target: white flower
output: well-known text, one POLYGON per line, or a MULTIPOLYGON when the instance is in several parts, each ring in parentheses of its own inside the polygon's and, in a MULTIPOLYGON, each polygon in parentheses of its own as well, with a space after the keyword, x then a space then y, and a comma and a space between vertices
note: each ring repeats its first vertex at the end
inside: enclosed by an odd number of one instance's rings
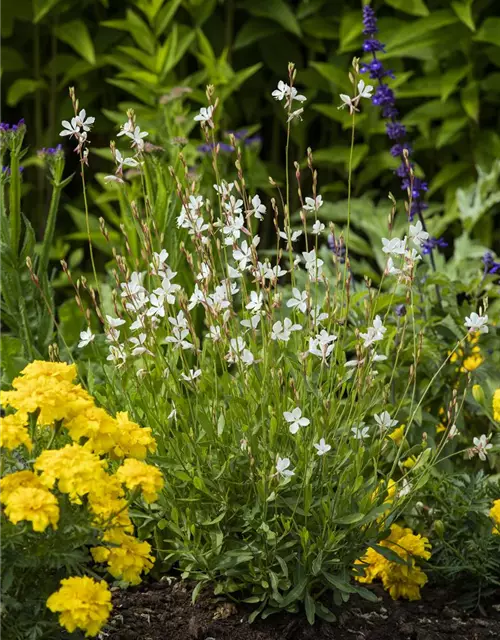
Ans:
POLYGON ((319 195, 315 197, 317 198, 306 197, 305 199, 305 203, 302 208, 308 211, 318 211, 319 209, 323 204, 323 200, 321 195, 319 195))
POLYGON ((327 444, 326 443, 324 439, 325 438, 321 438, 319 443, 312 445, 316 448, 318 457, 319 456, 321 456, 327 453, 331 450, 331 445, 327 444))
POLYGON ((312 323, 315 327, 323 322, 323 321, 328 319, 328 314, 322 311, 320 305, 316 305, 316 307, 311 308, 310 315, 311 315, 312 323))
POLYGON ((221 195, 223 199, 227 198, 231 193, 231 192, 234 187, 234 182, 228 183, 224 180, 223 180, 220 186, 216 184, 213 185, 215 191, 221 195))
POLYGON ((75 117, 71 119, 71 123, 64 119, 61 124, 64 128, 59 135, 62 136, 73 136, 73 135, 77 136, 80 132, 80 128, 77 123, 77 119, 75 117))
MULTIPOLYGON (((299 231, 295 231, 291 233, 291 235, 290 239, 292 243, 294 242, 302 235, 302 231, 301 230, 299 231)), ((284 239, 284 240, 288 240, 288 233, 285 231, 280 231, 279 233, 280 237, 284 239)))
POLYGON ((294 120, 294 119, 298 119, 302 122, 302 117, 301 117, 304 110, 303 108, 300 108, 288 114, 287 122, 290 122, 294 120))
POLYGON ((315 235, 319 235, 325 228, 325 227, 324 223, 323 223, 318 220, 317 219, 312 227, 311 233, 315 235))
POLYGON ((188 374, 181 373, 181 378, 187 382, 192 382, 201 375, 201 371, 200 369, 194 370, 195 369, 190 369, 188 374))
POLYGON ((109 315, 106 315, 106 319, 110 327, 115 328, 124 325, 126 321, 120 318, 115 318, 109 315))
POLYGON ((283 269, 278 264, 271 268, 268 262, 266 268, 264 275, 265 278, 273 281, 285 275, 286 275, 287 271, 283 269))
POLYGON ((210 328, 209 333, 209 337, 215 342, 219 341, 222 337, 221 328, 219 325, 211 325, 210 328))
POLYGON ((418 220, 415 225, 410 225, 409 230, 410 234, 410 238, 414 243, 415 245, 420 246, 428 239, 429 235, 430 234, 423 229, 422 221, 418 220))
POLYGON ((125 184, 124 180, 117 175, 105 175, 103 179, 105 183, 115 182, 121 184, 125 184))
POLYGON ((178 327, 174 327, 172 331, 173 336, 167 336, 165 339, 166 342, 171 343, 176 347, 185 350, 194 349, 193 345, 185 339, 189 334, 189 329, 181 329, 178 327))
POLYGON ((299 102, 305 102, 307 99, 304 95, 298 94, 297 88, 293 87, 289 90, 289 94, 292 101, 295 100, 299 102))
POLYGON ((123 345, 110 345, 109 350, 109 354, 106 361, 117 362, 121 360, 121 363, 116 366, 121 367, 125 362, 127 357, 124 349, 123 345))
POLYGON ((305 263, 305 267, 309 275, 312 280, 319 280, 322 276, 322 267, 324 263, 321 259, 318 258, 315 249, 311 250, 311 251, 302 253, 305 263))
POLYGON ((381 430, 387 429, 397 425, 399 421, 392 419, 390 415, 387 411, 384 411, 380 414, 374 414, 374 418, 381 430))
POLYGON ((364 427, 362 422, 360 425, 352 426, 351 431, 356 439, 361 440, 365 439, 365 438, 369 437, 369 427, 364 427))
POLYGON ((365 85, 365 82, 361 79, 360 79, 357 86, 358 90, 358 94, 359 98, 369 98, 372 96, 373 86, 371 85, 365 85))
POLYGON ((300 427, 304 427, 310 425, 310 420, 302 416, 301 408, 297 407, 290 412, 286 411, 282 414, 287 423, 289 423, 289 427, 290 433, 295 434, 298 432, 300 427))
POLYGON ((241 362, 247 366, 251 365, 254 361, 253 355, 246 347, 245 341, 240 337, 230 340, 230 350, 227 356, 228 362, 241 362))
POLYGON ((389 240, 385 238, 382 238, 382 245, 383 243, 382 251, 387 254, 394 255, 404 255, 406 250, 406 236, 402 241, 398 238, 393 238, 389 240))
POLYGON ((397 493, 397 497, 403 497, 407 495, 411 492, 412 488, 412 486, 410 482, 405 478, 404 478, 402 482, 402 487, 397 493))
POLYGON ((260 322, 261 318, 261 316, 257 314, 252 316, 251 315, 250 319, 245 319, 241 320, 240 324, 246 328, 256 330, 260 322))
POLYGON ((155 289, 153 293, 157 295, 165 298, 168 304, 174 304, 176 299, 175 297, 175 293, 180 290, 180 285, 174 284, 166 277, 163 277, 161 287, 155 289))
POLYGON ((179 329, 188 329, 189 325, 184 313, 181 309, 176 316, 177 317, 169 317, 168 319, 171 325, 179 329))
POLYGON ((156 252, 153 253, 153 259, 150 265, 153 275, 160 275, 160 272, 163 271, 163 268, 169 256, 168 252, 163 248, 160 253, 156 252))
POLYGON ((287 96, 288 96, 290 92, 290 88, 287 84, 280 80, 278 83, 277 89, 272 92, 272 95, 276 100, 281 101, 287 96))
POLYGON ((309 342, 309 347, 308 352, 313 355, 316 355, 324 361, 330 356, 334 348, 334 344, 337 339, 337 336, 333 334, 328 334, 326 330, 323 330, 314 337, 310 337, 309 342))
POLYGON ((285 342, 285 343, 289 341, 292 332, 300 330, 303 328, 301 324, 293 324, 290 318, 285 318, 284 322, 278 321, 273 324, 272 331, 270 336, 272 340, 277 340, 285 342))
POLYGON ((347 106, 348 106, 351 113, 356 110, 357 110, 354 101, 349 95, 345 94, 340 94, 339 96, 343 103, 338 108, 338 109, 342 109, 347 106))
POLYGON ((148 132, 141 132, 140 127, 136 126, 133 132, 128 132, 130 131, 125 132, 125 135, 132 139, 132 147, 136 147, 141 152, 144 148, 144 142, 143 138, 148 136, 148 132))
POLYGON ((124 158, 117 148, 115 151, 115 159, 118 165, 117 169, 116 171, 117 175, 121 175, 123 171, 123 166, 126 166, 134 168, 139 166, 139 162, 133 158, 124 158))
POLYGON ((132 121, 128 120, 124 125, 122 125, 120 130, 117 134, 117 138, 124 135, 128 135, 129 133, 133 133, 134 129, 134 125, 133 125, 132 121))
POLYGON ((212 119, 214 109, 213 105, 210 105, 206 108, 202 107, 199 112, 199 114, 194 117, 194 120, 202 123, 207 124, 211 127, 215 126, 212 119))
POLYGON ((473 441, 474 447, 473 451, 478 454, 479 458, 483 461, 486 461, 487 451, 492 448, 493 444, 489 443, 489 440, 486 435, 482 434, 479 438, 474 437, 473 441))
POLYGON ((402 273, 401 269, 396 268, 394 264, 393 259, 389 256, 387 263, 386 269, 386 273, 389 275, 398 275, 402 273))
POLYGON ((145 333, 141 333, 138 337, 132 337, 128 340, 135 346, 131 352, 133 356, 140 355, 147 353, 150 355, 154 355, 147 348, 145 345, 146 339, 147 337, 145 333))
POLYGON ((457 428, 456 424, 453 424, 450 428, 447 437, 447 439, 451 440, 459 434, 458 428, 457 428))
POLYGON ((74 119, 76 123, 76 125, 82 129, 87 132, 90 131, 90 127, 95 123, 95 117, 89 117, 87 118, 85 109, 82 109, 77 115, 74 119))
POLYGON ((308 295, 307 291, 300 292, 297 288, 293 288, 292 291, 293 297, 288 300, 286 304, 287 308, 296 308, 303 313, 305 313, 307 309, 308 299, 308 295))
POLYGON ((290 469, 289 470, 290 462, 289 458, 282 458, 278 456, 276 467, 276 474, 286 478, 286 477, 290 477, 294 475, 294 471, 290 469))
POLYGON ((370 346, 374 343, 383 339, 385 332, 388 330, 383 326, 382 321, 378 314, 373 321, 373 326, 368 328, 366 333, 360 333, 360 335, 364 341, 363 346, 366 348, 370 346))
POLYGON ((80 332, 80 341, 78 345, 78 348, 83 348, 85 347, 93 341, 95 337, 90 328, 89 328, 85 331, 80 332))
POLYGON ((250 291, 250 302, 246 305, 245 309, 252 311, 253 313, 257 313, 261 311, 263 303, 263 293, 261 292, 258 293, 254 291, 250 291))
POLYGON ((247 241, 244 239, 240 246, 233 250, 233 256, 234 260, 238 262, 238 266, 241 271, 245 270, 248 264, 252 259, 252 250, 251 245, 249 248, 247 241))
POLYGON ((488 333, 488 328, 487 324, 488 320, 488 315, 482 316, 478 315, 476 312, 472 312, 470 316, 466 317, 464 325, 468 329, 470 333, 475 332, 482 333, 488 333))
POLYGON ((156 316, 165 317, 165 309, 164 305, 165 301, 163 294, 157 295, 153 293, 150 296, 150 302, 151 306, 146 312, 148 316, 156 316))
POLYGON ((252 209, 247 213, 253 214, 257 219, 262 220, 263 216, 266 212, 266 205, 262 204, 259 195, 255 195, 251 201, 253 209, 252 209))

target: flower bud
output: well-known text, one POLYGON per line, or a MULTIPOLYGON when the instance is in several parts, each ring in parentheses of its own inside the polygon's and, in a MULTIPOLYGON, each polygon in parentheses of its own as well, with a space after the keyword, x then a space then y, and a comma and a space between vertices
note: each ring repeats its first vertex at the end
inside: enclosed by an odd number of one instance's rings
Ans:
POLYGON ((436 520, 433 525, 434 529, 434 530, 438 536, 441 540, 444 536, 445 528, 444 524, 442 520, 436 520))
POLYGON ((479 384, 475 384, 472 388, 472 394, 475 400, 480 404, 484 404, 485 400, 485 396, 484 392, 482 388, 479 384))

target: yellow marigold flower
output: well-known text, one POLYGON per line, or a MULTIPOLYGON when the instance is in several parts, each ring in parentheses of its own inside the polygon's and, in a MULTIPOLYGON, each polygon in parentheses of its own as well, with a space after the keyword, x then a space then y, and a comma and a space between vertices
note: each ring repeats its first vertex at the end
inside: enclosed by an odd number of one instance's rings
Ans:
POLYGON ((129 458, 120 466, 116 473, 117 478, 129 489, 133 490, 137 487, 141 489, 144 499, 148 502, 153 502, 157 497, 157 493, 163 486, 163 478, 161 472, 155 467, 133 458, 129 458))
POLYGON ((109 529, 118 529, 129 533, 133 532, 133 526, 127 511, 128 503, 124 496, 124 492, 120 481, 114 476, 106 476, 106 482, 96 482, 88 494, 88 502, 90 509, 94 515, 94 521, 97 526, 109 529))
POLYGON ((0 482, 0 500, 5 504, 8 500, 11 494, 18 489, 23 488, 30 488, 47 489, 40 480, 32 471, 25 470, 9 474, 2 478, 0 482))
POLYGON ((67 445, 61 449, 44 451, 37 459, 34 464, 34 469, 41 472, 41 480, 47 487, 52 488, 57 480, 59 490, 63 493, 67 493, 73 502, 81 503, 81 497, 89 493, 96 484, 106 482, 109 477, 105 472, 106 461, 100 459, 89 450, 77 444, 67 445))
POLYGON ((26 520, 31 522, 34 531, 43 532, 50 523, 56 530, 59 517, 59 507, 56 497, 46 489, 30 487, 21 487, 10 494, 6 502, 5 514, 13 524, 26 520))
POLYGON ((151 546, 147 542, 139 540, 132 536, 122 533, 113 532, 113 534, 104 536, 108 541, 120 546, 114 546, 106 547, 102 546, 91 549, 92 556, 96 562, 107 562, 109 573, 114 577, 125 581, 133 585, 141 583, 141 572, 148 573, 154 563, 154 558, 151 554, 151 546))
POLYGON ((108 619, 112 609, 111 594, 107 584, 103 581, 98 582, 91 577, 72 577, 62 580, 60 589, 49 597, 47 601, 47 606, 53 613, 60 613, 58 622, 72 634, 77 628, 86 632, 86 636, 96 636, 108 619))
POLYGON ((479 352, 479 347, 475 347, 471 355, 464 359, 462 369, 461 367, 461 372, 465 373, 466 372, 471 372, 475 370, 484 362, 484 358, 479 352), (474 352, 476 348, 478 352, 474 352))
POLYGON ((23 445, 30 451, 32 450, 32 442, 27 429, 27 414, 18 411, 17 413, 6 416, 0 419, 0 446, 5 448, 11 450, 23 445))
POLYGON ((493 505, 489 512, 490 517, 493 519, 494 523, 492 533, 495 534, 500 535, 500 499, 498 499, 493 502, 493 505))
POLYGON ((499 388, 494 392, 493 397, 492 406, 493 410, 493 414, 494 420, 500 422, 500 388, 499 388))
POLYGON ((381 579, 384 587, 390 594, 393 599, 403 597, 412 600, 420 599, 420 589, 427 581, 427 576, 415 563, 414 558, 430 559, 430 545, 428 539, 414 534, 410 528, 403 528, 397 525, 391 525, 391 535, 379 544, 392 550, 409 564, 405 565, 390 561, 385 558, 373 549, 369 548, 361 560, 358 560, 354 563, 364 565, 365 576, 355 576, 359 582, 371 583, 375 579, 381 579))
POLYGON ((149 427, 141 427, 136 423, 130 420, 127 412, 119 412, 116 417, 117 435, 116 444, 112 451, 113 455, 119 458, 128 456, 142 460, 146 458, 148 452, 153 453, 156 451, 156 442, 149 427))
POLYGON ((404 424, 394 429, 394 430, 389 436, 389 438, 393 440, 397 446, 399 446, 404 438, 405 426, 404 424))
POLYGON ((77 442, 84 438, 86 439, 86 446, 95 453, 101 455, 109 453, 116 444, 117 439, 119 435, 115 420, 102 408, 93 405, 87 407, 77 415, 66 422, 65 425, 72 439, 77 442))

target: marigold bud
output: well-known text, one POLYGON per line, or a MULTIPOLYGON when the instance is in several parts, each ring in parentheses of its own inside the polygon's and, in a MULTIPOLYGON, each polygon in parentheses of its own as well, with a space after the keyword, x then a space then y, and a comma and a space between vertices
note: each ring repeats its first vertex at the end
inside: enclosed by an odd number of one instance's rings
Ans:
POLYGON ((434 523, 434 529, 436 533, 442 540, 443 536, 444 538, 445 526, 442 520, 436 520, 434 523))
POLYGON ((474 398, 479 404, 483 404, 485 401, 485 396, 484 392, 482 388, 479 384, 475 384, 472 388, 472 394, 474 398))

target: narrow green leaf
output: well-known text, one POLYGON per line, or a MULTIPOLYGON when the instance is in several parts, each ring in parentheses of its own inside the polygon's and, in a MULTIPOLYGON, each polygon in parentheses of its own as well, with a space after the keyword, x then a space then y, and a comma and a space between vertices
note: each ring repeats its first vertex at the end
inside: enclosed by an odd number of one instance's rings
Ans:
POLYGON ((298 22, 289 4, 283 0, 252 0, 252 2, 247 4, 245 8, 253 15, 259 17, 267 18, 276 22, 282 26, 286 30, 298 36, 301 36, 301 30, 298 22))
POLYGON ((463 1, 453 0, 451 3, 453 9, 458 17, 471 31, 475 31, 476 29, 474 21, 472 14, 472 4, 474 0, 467 0, 463 1))
POLYGON ((412 15, 421 16, 428 16, 430 12, 423 0, 385 0, 386 4, 387 4, 398 10, 403 11, 412 15))
POLYGON ((474 39, 478 41, 487 42, 499 46, 500 40, 500 17, 488 17, 482 24, 474 39))
POLYGON ((82 20, 74 20, 54 27, 54 32, 57 38, 66 43, 90 64, 95 64, 96 60, 94 46, 86 25, 82 20))
POLYGON ((479 91, 477 82, 473 81, 468 84, 461 92, 461 100, 463 108, 469 117, 476 122, 478 122, 480 105, 479 98, 479 91))
POLYGON ((8 105, 12 107, 17 105, 23 98, 39 89, 42 89, 46 87, 46 83, 42 80, 23 79, 21 78, 14 81, 14 83, 8 88, 6 100, 8 105))

